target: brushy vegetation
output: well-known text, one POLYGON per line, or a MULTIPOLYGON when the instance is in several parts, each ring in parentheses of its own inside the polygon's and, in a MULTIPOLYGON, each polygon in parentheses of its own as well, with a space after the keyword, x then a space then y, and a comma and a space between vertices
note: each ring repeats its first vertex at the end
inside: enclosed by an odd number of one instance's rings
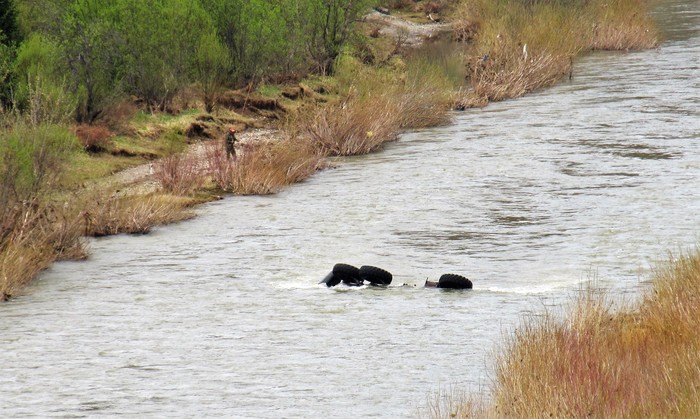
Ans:
POLYGON ((224 191, 244 195, 275 193, 285 186, 304 180, 323 167, 323 156, 316 151, 307 141, 281 141, 279 142, 265 142, 246 145, 239 153, 235 160, 228 158, 222 144, 208 144, 206 152, 207 161, 211 175, 217 187, 224 191))
POLYGON ((650 48, 657 44, 656 32, 647 11, 648 5, 645 0, 586 1, 582 0, 464 0, 455 11, 455 19, 464 39, 473 40, 468 65, 468 73, 471 89, 458 101, 462 107, 482 106, 489 102, 520 96, 536 89, 552 85, 571 72, 574 59, 584 52, 599 49, 624 50, 650 48))
POLYGON ((435 126, 449 122, 449 112, 452 99, 453 86, 439 63, 430 62, 426 57, 420 56, 410 58, 406 61, 396 58, 388 68, 375 68, 363 66, 350 56, 344 56, 338 65, 337 78, 341 85, 341 100, 320 106, 311 111, 307 110, 287 126, 289 136, 307 139, 321 154, 339 156, 365 154, 377 149, 387 142, 395 140, 402 129, 435 126))
POLYGON ((486 403, 479 403, 466 397, 436 402, 432 407, 432 417, 699 417, 700 411, 700 319, 697 314, 700 309, 700 251, 668 263, 657 272, 650 290, 636 308, 614 310, 604 296, 590 291, 583 295, 563 320, 551 315, 525 321, 508 340, 496 360, 496 371, 491 400, 486 403))
POLYGON ((93 122, 121 97, 138 96, 152 111, 170 109, 176 96, 189 85, 196 85, 207 110, 211 111, 223 86, 232 87, 255 80, 297 78, 311 72, 329 73, 344 44, 352 35, 351 24, 375 3, 371 0, 277 0, 272 3, 266 0, 92 0, 3 0, 0 32, 3 57, 0 67, 0 78, 3 88, 0 92, 0 101, 5 109, 13 107, 23 112, 35 107, 32 91, 37 90, 56 105, 41 107, 59 114, 53 117, 71 116, 81 122, 93 122), (16 57, 15 65, 5 65, 16 57))

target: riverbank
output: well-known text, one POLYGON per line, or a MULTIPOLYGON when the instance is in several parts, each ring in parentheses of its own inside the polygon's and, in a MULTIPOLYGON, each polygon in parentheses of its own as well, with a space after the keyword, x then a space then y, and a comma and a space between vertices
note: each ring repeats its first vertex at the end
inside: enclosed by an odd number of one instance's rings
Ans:
MULTIPOLYGON (((533 21, 543 28, 551 25, 552 16, 565 15, 573 22, 585 14, 606 23, 616 14, 607 14, 603 19, 579 5, 567 9, 555 3, 542 8, 539 3, 522 9, 505 0, 499 9, 491 8, 488 3, 466 2, 452 10, 452 34, 462 43, 416 50, 406 44, 408 39, 432 39, 433 31, 419 25, 403 25, 401 29, 382 32, 383 28, 397 26, 385 18, 363 21, 366 37, 338 59, 334 77, 313 77, 293 86, 260 85, 224 94, 219 100, 219 112, 211 115, 194 110, 186 96, 181 99, 181 110, 172 115, 146 114, 127 102, 112 110, 103 127, 85 126, 72 129, 88 154, 74 154, 69 165, 54 184, 60 188, 42 199, 30 195, 5 209, 0 291, 5 299, 15 294, 42 269, 56 260, 86 257, 81 237, 123 233, 145 233, 155 225, 189 218, 188 208, 196 203, 217 198, 223 194, 266 194, 302 180, 324 167, 324 160, 333 156, 363 154, 379 149, 385 142, 395 140, 402 130, 448 123, 450 107, 461 109, 518 96, 553 83, 570 71, 574 56, 597 47, 588 27, 579 26, 580 37, 587 42, 555 55, 565 66, 555 65, 551 51, 538 43, 552 41, 553 31, 538 37, 525 36, 533 21), (219 140, 228 125, 240 128, 243 141, 255 127, 273 127, 269 137, 243 142, 237 162, 226 160, 219 140), (131 173, 141 173, 136 180, 123 175, 95 181, 106 173, 141 162, 131 173), (521 25, 502 26, 514 9, 521 25), (199 153, 182 153, 189 143, 199 143, 199 153), (546 78, 532 68, 555 68, 546 78)), ((438 32, 445 32, 445 26, 429 25, 438 32)), ((639 21, 625 23, 636 31, 639 21)), ((623 49, 640 47, 620 44, 623 49)), ((656 38, 648 37, 649 47, 656 38)))
POLYGON ((562 317, 549 313, 534 319, 524 320, 498 351, 494 378, 489 401, 463 394, 445 395, 431 406, 430 417, 584 417, 698 417, 700 413, 700 395, 697 390, 700 383, 700 336, 697 332, 700 323, 695 314, 700 308, 700 251, 674 258, 658 268, 650 288, 644 293, 639 305, 615 310, 605 295, 595 290, 587 290, 562 317))

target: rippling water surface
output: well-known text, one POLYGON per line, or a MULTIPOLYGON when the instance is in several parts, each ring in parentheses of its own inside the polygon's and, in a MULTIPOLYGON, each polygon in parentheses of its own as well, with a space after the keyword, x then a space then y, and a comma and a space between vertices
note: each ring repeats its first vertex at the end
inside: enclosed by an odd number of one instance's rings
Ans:
POLYGON ((475 389, 487 383, 492 349, 525 313, 541 313, 546 307, 566 302, 588 279, 618 295, 634 295, 647 285, 650 268, 669 251, 689 250, 697 244, 700 230, 700 13, 696 4, 665 3, 663 16, 669 40, 656 50, 630 54, 606 53, 587 57, 576 65, 574 79, 541 93, 456 115, 454 125, 407 134, 378 154, 340 161, 337 167, 277 195, 265 197, 233 197, 201 207, 197 219, 140 236, 118 236, 92 241, 89 261, 55 264, 32 286, 27 295, 0 306, 0 353, 4 364, 0 373, 0 417, 63 416, 271 417, 407 417, 425 403, 428 394, 450 386, 475 389), (326 287, 316 284, 338 262, 380 266, 394 273, 397 285, 387 289, 326 287), (476 287, 469 293, 420 288, 424 280, 450 271, 471 277, 476 287))

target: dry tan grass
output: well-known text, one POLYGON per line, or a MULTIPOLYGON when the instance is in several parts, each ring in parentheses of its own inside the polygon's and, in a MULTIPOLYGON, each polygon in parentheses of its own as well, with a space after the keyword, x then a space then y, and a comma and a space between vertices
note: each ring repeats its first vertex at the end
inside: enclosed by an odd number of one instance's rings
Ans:
POLYGON ((490 405, 480 406, 467 398, 456 408, 457 416, 445 415, 440 411, 431 417, 700 417, 700 321, 700 251, 692 255, 680 258, 657 272, 652 287, 638 307, 614 310, 604 295, 590 291, 583 295, 564 319, 548 315, 523 322, 509 339, 497 358, 495 378, 490 405))
POLYGON ((105 193, 73 196, 62 205, 43 203, 37 199, 16 204, 5 211, 5 215, 0 226, 0 300, 15 295, 42 270, 46 268, 56 260, 81 259, 87 256, 82 236, 99 236, 122 233, 147 233, 153 226, 170 223, 186 219, 193 215, 185 209, 194 201, 190 198, 166 195, 130 196, 119 197, 105 193))
POLYGON ((627 0, 571 2, 550 1, 524 2, 517 0, 464 0, 456 9, 454 17, 458 27, 477 28, 475 34, 469 36, 473 41, 467 67, 471 88, 463 91, 457 101, 459 108, 483 106, 489 102, 521 96, 533 90, 553 85, 564 76, 571 73, 572 60, 584 52, 596 49, 630 50, 654 47, 657 43, 656 30, 647 12, 648 6, 644 0, 627 0))
POLYGON ((41 271, 46 268, 56 260, 56 255, 51 251, 51 247, 45 243, 15 243, 14 241, 6 244, 0 252, 0 301, 15 295, 41 271))
POLYGON ((63 210, 50 205, 41 204, 37 199, 22 203, 18 203, 5 213, 0 233, 0 296, 8 296, 16 294, 23 286, 54 261, 60 259, 77 259, 85 257, 85 251, 80 236, 79 223, 74 219, 68 218, 63 210))
POLYGON ((99 196, 88 199, 81 205, 75 205, 77 216, 81 218, 85 236, 103 236, 123 233, 136 234, 148 233, 152 227, 176 222, 191 218, 193 214, 186 209, 192 202, 189 198, 163 194, 152 194, 143 196, 138 195, 130 196, 99 196))
POLYGON ((586 15, 591 23, 592 32, 587 48, 597 50, 636 50, 652 48, 658 45, 658 31, 651 17, 648 12, 649 2, 645 0, 617 0, 613 1, 601 0, 591 0, 586 11, 586 15))
POLYGON ((357 155, 366 154, 377 149, 386 142, 395 140, 399 132, 400 124, 399 106, 381 93, 362 99, 352 95, 339 103, 319 108, 300 121, 298 128, 301 138, 308 138, 321 154, 340 156, 357 155))
POLYGON ((280 141, 246 144, 237 151, 237 160, 228 159, 222 145, 214 143, 208 145, 206 153, 210 174, 217 187, 225 191, 244 195, 276 193, 286 186, 304 180, 323 167, 323 156, 312 146, 308 142, 302 141, 284 140, 280 141))
POLYGON ((473 89, 472 93, 473 97, 466 100, 475 100, 482 98, 488 101, 498 101, 521 96, 540 88, 553 85, 572 69, 569 57, 562 57, 546 53, 532 54, 525 58, 518 52, 515 57, 506 57, 506 63, 500 65, 493 60, 487 60, 472 76, 473 89))
POLYGON ((441 69, 423 59, 416 58, 389 72, 378 69, 366 68, 349 59, 343 63, 345 74, 338 76, 345 89, 344 100, 323 106, 319 106, 298 115, 287 124, 286 131, 290 137, 308 140, 321 154, 337 156, 362 155, 377 150, 385 143, 396 140, 402 129, 435 126, 449 122, 450 118, 448 113, 452 99, 449 81, 441 69))

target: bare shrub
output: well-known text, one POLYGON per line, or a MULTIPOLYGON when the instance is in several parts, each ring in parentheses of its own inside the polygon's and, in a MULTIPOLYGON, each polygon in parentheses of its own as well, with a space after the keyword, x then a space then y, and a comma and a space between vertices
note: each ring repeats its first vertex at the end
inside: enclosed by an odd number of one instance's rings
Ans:
POLYGON ((99 121, 111 129, 119 133, 126 131, 128 132, 131 128, 128 127, 130 120, 136 115, 139 110, 139 106, 133 98, 126 98, 110 104, 100 116, 99 121))
POLYGON ((75 134, 82 145, 85 151, 92 153, 98 153, 106 150, 111 142, 112 132, 107 127, 99 125, 80 124, 74 127, 75 134))
POLYGON ((252 194, 269 194, 277 192, 283 187, 307 178, 324 166, 322 162, 323 158, 312 145, 306 142, 286 140, 287 141, 269 142, 244 145, 239 152, 236 160, 227 159, 223 146, 215 144, 209 144, 206 153, 211 175, 217 186, 224 191, 247 195, 252 194))
POLYGON ((195 154, 177 153, 159 160, 155 164, 154 173, 155 177, 162 187, 168 192, 179 195, 189 195, 200 189, 205 180, 206 173, 202 163, 195 154))
MULTIPOLYGON (((219 189, 226 191, 232 191, 231 180, 232 179, 235 166, 235 162, 233 160, 229 159, 226 153, 223 140, 209 143, 205 147, 205 158, 210 176, 211 176, 214 183, 219 189)), ((241 154, 240 147, 238 153, 241 154)), ((247 150, 247 145, 244 146, 247 150)))
POLYGON ((392 102, 386 94, 379 93, 363 99, 351 96, 342 102, 327 106, 303 118, 298 123, 299 134, 304 138, 309 138, 319 152, 323 154, 343 156, 365 154, 378 148, 387 141, 396 140, 399 131, 401 119, 399 113, 398 104, 392 102))

